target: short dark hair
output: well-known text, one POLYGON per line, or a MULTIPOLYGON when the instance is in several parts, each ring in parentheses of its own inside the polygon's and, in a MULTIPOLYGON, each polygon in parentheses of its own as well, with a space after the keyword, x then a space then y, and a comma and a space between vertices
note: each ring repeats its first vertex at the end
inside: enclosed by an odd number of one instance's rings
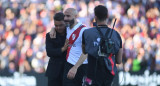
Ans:
POLYGON ((106 18, 107 20, 108 14, 108 10, 105 6, 101 5, 96 6, 94 9, 94 13, 96 17, 97 15, 97 18, 101 21, 105 20, 106 18))
POLYGON ((63 21, 64 19, 64 14, 61 12, 59 12, 54 15, 54 20, 59 21, 63 21))

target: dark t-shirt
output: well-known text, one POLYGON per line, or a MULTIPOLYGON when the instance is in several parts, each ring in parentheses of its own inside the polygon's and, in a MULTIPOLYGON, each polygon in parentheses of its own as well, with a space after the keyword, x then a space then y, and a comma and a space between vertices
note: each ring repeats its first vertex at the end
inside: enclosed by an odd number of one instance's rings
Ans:
MULTIPOLYGON (((98 51, 97 53, 100 41, 100 36, 98 30, 94 27, 92 28, 87 29, 83 32, 82 39, 82 44, 86 45, 85 46, 85 49, 86 53, 90 54, 96 57, 98 56, 98 51)), ((119 50, 119 48, 122 48, 122 41, 120 36, 118 32, 114 30, 113 30, 111 38, 114 42, 115 43, 115 47, 114 48, 116 53, 114 54, 117 54, 119 50)), ((112 29, 106 26, 102 26, 101 28, 100 26, 100 29, 103 34, 103 37, 106 33, 106 32, 108 33, 108 37, 110 36, 112 29)))
MULTIPOLYGON (((101 65, 98 63, 100 62, 95 59, 97 58, 94 58, 98 56, 98 49, 100 40, 100 36, 98 31, 95 27, 93 28, 87 29, 83 32, 82 39, 82 44, 85 45, 85 53, 89 54, 88 55, 88 65, 87 76, 91 78, 95 78, 92 76, 96 75, 94 74, 96 69, 95 68, 95 67, 101 65), (97 62, 97 63, 96 65, 96 60, 97 62)), ((115 48, 114 46, 116 53, 115 53, 116 55, 121 47, 122 49, 122 41, 120 36, 119 33, 114 30, 113 30, 111 39, 114 41, 115 45, 115 48)), ((115 56, 114 54, 111 58, 111 59, 108 59, 107 57, 108 62, 106 64, 107 64, 106 66, 108 67, 105 67, 106 72, 108 71, 110 73, 114 71, 114 73, 117 71, 116 65, 115 62, 115 56), (111 61, 112 60, 112 63, 111 61)), ((100 29, 103 34, 103 36, 106 32, 107 30, 109 35, 112 29, 107 27, 108 26, 102 26, 104 27, 100 27, 100 29)), ((98 67, 96 68, 100 68, 100 69, 104 67, 98 67)), ((110 75, 114 75, 115 74, 110 74, 110 75)), ((105 63, 103 64, 105 65, 105 63)))

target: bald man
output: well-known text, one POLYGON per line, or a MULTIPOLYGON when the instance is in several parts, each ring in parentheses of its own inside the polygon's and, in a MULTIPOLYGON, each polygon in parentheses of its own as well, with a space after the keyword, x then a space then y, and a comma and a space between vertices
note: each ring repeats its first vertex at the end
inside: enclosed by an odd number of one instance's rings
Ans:
POLYGON ((80 61, 84 63, 79 67, 75 66, 74 66, 77 62, 81 56, 85 56, 86 55, 82 54, 82 34, 83 32, 86 28, 86 26, 79 22, 78 22, 76 18, 77 18, 77 10, 73 8, 69 8, 64 11, 64 16, 65 14, 64 20, 66 24, 67 28, 67 37, 66 37, 69 41, 69 46, 67 50, 67 54, 66 59, 67 61, 64 68, 64 69, 63 86, 82 86, 82 79, 85 74, 86 74, 86 70, 87 64, 88 63, 86 59, 81 59, 84 61, 80 61))

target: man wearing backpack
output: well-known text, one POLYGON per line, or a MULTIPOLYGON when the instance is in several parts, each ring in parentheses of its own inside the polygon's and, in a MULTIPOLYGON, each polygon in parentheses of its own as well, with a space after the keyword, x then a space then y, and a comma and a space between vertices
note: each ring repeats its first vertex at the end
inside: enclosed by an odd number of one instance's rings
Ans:
MULTIPOLYGON (((116 73, 117 69, 116 64, 120 64, 122 61, 122 41, 120 36, 119 33, 112 29, 107 26, 106 21, 106 20, 108 16, 108 11, 106 7, 101 5, 97 5, 94 10, 96 23, 97 24, 96 27, 91 28, 84 31, 82 37, 82 44, 83 52, 84 54, 88 54, 88 64, 87 75, 84 79, 83 86, 111 86, 111 84, 116 73)), ((86 59, 83 57, 81 57, 75 66, 78 68, 82 63, 83 59, 86 59)), ((75 76, 68 76, 72 78, 75 76)))

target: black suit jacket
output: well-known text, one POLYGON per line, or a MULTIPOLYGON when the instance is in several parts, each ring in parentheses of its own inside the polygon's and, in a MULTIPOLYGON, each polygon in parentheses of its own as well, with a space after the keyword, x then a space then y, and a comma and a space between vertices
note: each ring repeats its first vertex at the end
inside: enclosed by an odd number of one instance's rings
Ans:
POLYGON ((49 77, 57 79, 55 78, 57 78, 61 75, 59 74, 63 74, 64 64, 66 61, 66 51, 64 52, 61 51, 61 49, 64 45, 66 37, 66 34, 62 36, 60 34, 56 33, 56 38, 50 38, 50 36, 48 32, 46 35, 46 48, 47 56, 50 57, 48 65, 46 72, 46 75, 49 79, 49 77))

